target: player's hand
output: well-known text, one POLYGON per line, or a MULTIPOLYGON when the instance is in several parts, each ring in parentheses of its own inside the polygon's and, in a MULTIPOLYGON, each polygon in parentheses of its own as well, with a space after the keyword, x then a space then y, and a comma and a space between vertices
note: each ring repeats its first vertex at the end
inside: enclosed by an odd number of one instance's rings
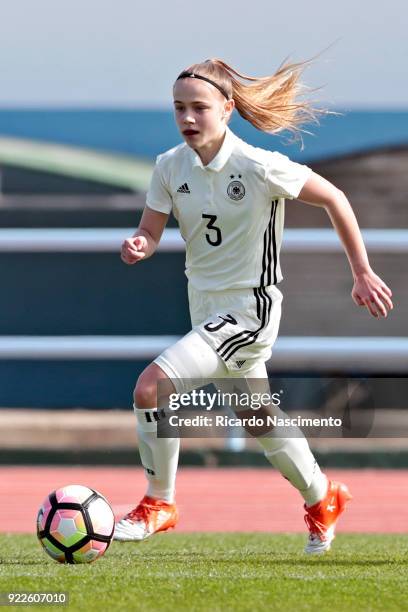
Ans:
POLYGON ((388 311, 393 309, 392 296, 392 292, 388 286, 372 270, 356 275, 353 289, 351 294, 354 301, 358 306, 366 307, 372 316, 376 318, 383 317, 387 317, 388 311))
POLYGON ((147 239, 143 236, 137 236, 135 237, 129 238, 124 241, 121 248, 121 258, 123 262, 130 265, 138 262, 146 256, 146 252, 148 245, 147 239))

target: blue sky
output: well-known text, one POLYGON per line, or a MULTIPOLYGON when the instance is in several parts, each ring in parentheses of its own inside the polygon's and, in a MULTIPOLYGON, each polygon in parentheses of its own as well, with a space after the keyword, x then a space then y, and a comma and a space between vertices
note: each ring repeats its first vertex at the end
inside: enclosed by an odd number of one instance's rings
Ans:
POLYGON ((286 56, 299 60, 311 57, 327 49, 305 74, 305 82, 311 86, 325 86, 317 96, 323 103, 345 108, 408 109, 408 82, 406 64, 408 53, 408 5, 402 0, 388 0, 385 4, 367 0, 344 0, 338 4, 327 0, 280 2, 269 0, 252 1, 208 0, 204 3, 172 1, 141 2, 137 0, 72 0, 68 3, 55 0, 4 0, 1 11, 0 34, 1 107, 65 106, 164 107, 171 106, 171 87, 176 74, 188 64, 213 56, 221 57, 243 72, 261 76, 272 73, 286 56))

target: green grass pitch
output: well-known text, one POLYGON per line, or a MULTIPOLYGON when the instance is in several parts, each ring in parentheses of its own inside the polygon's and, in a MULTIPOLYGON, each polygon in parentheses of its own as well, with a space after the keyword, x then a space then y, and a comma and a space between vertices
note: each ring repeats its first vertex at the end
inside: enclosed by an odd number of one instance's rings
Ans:
MULTIPOLYGON (((161 611, 174 610, 215 611, 268 610, 301 611, 395 611, 408 610, 408 582, 407 577, 408 535, 338 535, 332 551, 323 556, 309 558, 302 551, 306 536, 266 534, 182 534, 172 533, 159 535, 141 544, 114 542, 103 558, 90 565, 60 565, 48 557, 42 550, 34 535, 0 535, 0 591, 68 591, 70 605, 59 609, 89 611, 98 610, 161 611)), ((47 609, 36 604, 35 609, 47 609)))

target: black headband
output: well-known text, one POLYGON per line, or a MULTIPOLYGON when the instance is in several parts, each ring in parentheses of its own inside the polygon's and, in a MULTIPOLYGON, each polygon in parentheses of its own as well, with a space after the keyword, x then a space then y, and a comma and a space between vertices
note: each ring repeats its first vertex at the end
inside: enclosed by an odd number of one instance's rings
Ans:
POLYGON ((195 78, 203 80, 211 84, 219 90, 225 97, 228 101, 230 99, 229 96, 223 87, 222 87, 212 80, 204 76, 199 75, 195 73, 187 71, 184 71, 178 76, 176 80, 187 78, 195 78))

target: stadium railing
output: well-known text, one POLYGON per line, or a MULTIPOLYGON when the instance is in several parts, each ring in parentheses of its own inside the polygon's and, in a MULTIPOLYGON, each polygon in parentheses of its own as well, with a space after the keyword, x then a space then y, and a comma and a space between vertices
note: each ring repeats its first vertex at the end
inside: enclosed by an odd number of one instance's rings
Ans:
MULTIPOLYGON (((131 230, 127 228, 83 228, 77 229, 65 228, 30 229, 22 228, 1 228, 0 233, 0 252, 119 252, 121 242, 131 234, 131 230)), ((311 252, 340 252, 343 248, 335 231, 330 229, 285 229, 283 244, 286 253, 311 252)), ((408 230, 402 229, 366 229, 361 231, 366 245, 370 252, 403 253, 408 252, 408 230)), ((159 251, 178 252, 184 249, 184 243, 178 229, 169 228, 165 230, 159 245, 159 251)))
MULTIPOLYGON (((337 368, 357 372, 375 372, 380 369, 384 373, 406 373, 408 360, 408 337, 352 337, 282 336, 277 339, 273 349, 273 365, 275 370, 329 371, 337 368)), ((15 360, 71 360, 145 360, 154 358, 166 348, 178 340, 178 336, 139 336, 0 336, 0 359, 15 360)))

